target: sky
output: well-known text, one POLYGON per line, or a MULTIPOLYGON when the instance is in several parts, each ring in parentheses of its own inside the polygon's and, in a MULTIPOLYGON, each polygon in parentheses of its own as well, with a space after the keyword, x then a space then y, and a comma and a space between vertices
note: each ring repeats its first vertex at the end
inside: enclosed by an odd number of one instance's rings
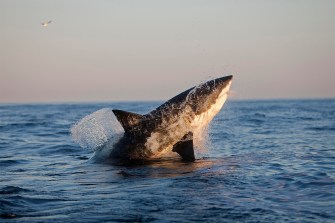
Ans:
POLYGON ((256 99, 335 98, 335 0, 283 0, 279 1, 259 0, 143 0, 139 1, 127 0, 0 0, 0 103, 57 102, 78 102, 166 100, 189 88, 207 80, 227 75, 234 75, 230 98, 235 99, 256 99), (46 28, 41 23, 49 20, 53 21, 46 28))

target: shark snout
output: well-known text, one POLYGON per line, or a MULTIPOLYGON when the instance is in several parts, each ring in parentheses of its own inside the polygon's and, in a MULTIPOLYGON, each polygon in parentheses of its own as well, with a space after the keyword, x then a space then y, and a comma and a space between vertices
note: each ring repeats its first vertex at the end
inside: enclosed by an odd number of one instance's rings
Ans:
POLYGON ((233 79, 233 75, 229 75, 229 76, 222 77, 215 80, 228 81, 229 81, 233 79))
POLYGON ((233 76, 231 75, 229 76, 228 76, 220 78, 219 82, 220 80, 221 82, 221 89, 220 89, 224 94, 228 94, 229 90, 230 92, 230 87, 232 82, 233 76))
POLYGON ((221 91, 222 92, 228 92, 232 81, 233 76, 231 75, 223 77, 222 77, 215 79, 209 81, 195 88, 195 91, 191 93, 199 100, 199 98, 214 97, 218 97, 221 91))
POLYGON ((213 80, 215 83, 220 85, 221 84, 225 85, 229 84, 232 80, 233 79, 233 75, 228 75, 230 76, 227 76, 219 78, 213 80))
POLYGON ((234 76, 230 75, 228 76, 227 76, 215 79, 210 81, 206 83, 209 88, 213 91, 219 90, 220 91, 224 91, 222 90, 228 91, 230 87, 231 82, 232 82, 233 77, 234 76))

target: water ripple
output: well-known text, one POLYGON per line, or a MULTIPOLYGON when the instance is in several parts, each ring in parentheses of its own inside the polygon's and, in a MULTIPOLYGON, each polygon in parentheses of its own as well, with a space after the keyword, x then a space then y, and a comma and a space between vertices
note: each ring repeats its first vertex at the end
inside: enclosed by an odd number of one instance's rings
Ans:
POLYGON ((90 151, 83 150, 72 141, 69 132, 70 127, 84 116, 104 108, 117 108, 144 114, 160 102, 128 103, 63 104, 55 105, 0 105, 0 222, 145 222, 281 222, 335 222, 335 173, 334 128, 335 100, 318 100, 304 101, 294 100, 290 101, 231 101, 218 115, 209 128, 210 145, 194 163, 183 163, 177 158, 152 160, 147 162, 131 163, 108 161, 103 162, 92 159, 90 151))

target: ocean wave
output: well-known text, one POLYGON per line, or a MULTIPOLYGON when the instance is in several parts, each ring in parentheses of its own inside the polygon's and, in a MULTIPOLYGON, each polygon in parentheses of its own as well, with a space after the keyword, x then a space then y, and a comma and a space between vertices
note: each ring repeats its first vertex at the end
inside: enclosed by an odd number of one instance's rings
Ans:
POLYGON ((22 192, 29 192, 30 190, 15 186, 6 186, 0 189, 0 194, 16 194, 22 192))

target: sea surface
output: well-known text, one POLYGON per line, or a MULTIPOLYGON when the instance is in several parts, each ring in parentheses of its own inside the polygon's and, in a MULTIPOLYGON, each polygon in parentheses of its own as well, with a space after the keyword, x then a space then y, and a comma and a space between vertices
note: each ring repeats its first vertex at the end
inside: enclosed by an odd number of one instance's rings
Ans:
POLYGON ((85 104, 0 104, 0 222, 335 222, 335 100, 275 100, 253 101, 228 101, 220 112, 214 119, 208 129, 206 147, 196 149, 196 161, 192 163, 182 162, 178 159, 161 159, 139 163, 115 164, 92 159, 93 152, 89 144, 85 150, 73 140, 70 130, 76 123, 89 114, 104 108, 115 108, 145 114, 162 103, 156 102, 93 103, 85 104))

